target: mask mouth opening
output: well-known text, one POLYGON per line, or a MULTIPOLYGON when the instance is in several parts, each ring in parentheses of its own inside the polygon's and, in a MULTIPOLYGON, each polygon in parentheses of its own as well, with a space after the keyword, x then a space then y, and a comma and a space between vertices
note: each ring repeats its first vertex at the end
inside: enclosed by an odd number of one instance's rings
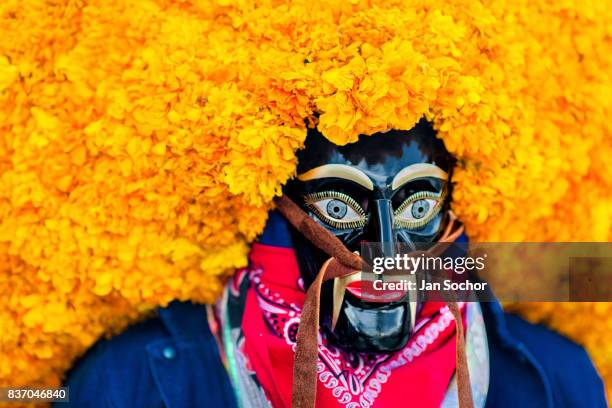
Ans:
POLYGON ((381 288, 377 288, 376 281, 365 280, 361 280, 350 283, 346 286, 346 290, 361 301, 369 303, 388 303, 399 302, 407 296, 407 290, 389 288, 389 286, 381 288))
MULTIPOLYGON (((383 312, 388 309, 403 304, 408 304, 411 309, 417 308, 417 302, 411 302, 411 296, 408 285, 403 281, 383 281, 382 277, 373 276, 374 279, 366 279, 370 277, 367 273, 357 271, 352 274, 335 278, 332 283, 333 285, 333 293, 331 301, 331 323, 330 328, 332 332, 334 331, 339 319, 345 308, 349 306, 356 310, 368 310, 374 313, 378 310, 383 312)), ((395 322, 398 324, 411 324, 414 320, 414 310, 410 311, 411 321, 395 322)), ((370 316, 369 322, 373 321, 379 324, 384 317, 370 316)), ((351 324, 356 324, 356 322, 351 322, 351 324)))

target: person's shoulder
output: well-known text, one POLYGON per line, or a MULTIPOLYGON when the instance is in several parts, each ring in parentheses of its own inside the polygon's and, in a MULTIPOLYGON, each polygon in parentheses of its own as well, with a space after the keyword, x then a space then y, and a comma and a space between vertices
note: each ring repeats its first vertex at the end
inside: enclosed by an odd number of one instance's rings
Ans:
POLYGON ((511 313, 505 313, 506 324, 508 329, 516 339, 521 341, 536 358, 545 366, 549 365, 559 368, 563 368, 567 369, 581 367, 589 367, 593 368, 592 362, 583 347, 560 334, 551 330, 543 325, 531 323, 519 316, 511 313))
POLYGON ((69 387, 70 397, 70 406, 79 407, 94 407, 123 406, 122 401, 127 401, 138 395, 149 399, 143 406, 156 406, 156 401, 162 401, 155 393, 154 380, 151 375, 148 365, 148 356, 147 345, 170 337, 159 317, 155 316, 129 327, 125 331, 109 339, 101 339, 79 359, 69 372, 65 384, 69 387))
POLYGON ((565 406, 606 407, 604 384, 585 349, 580 345, 540 324, 533 324, 514 314, 505 314, 506 325, 514 337, 522 343, 541 366, 549 380, 556 405, 565 406))

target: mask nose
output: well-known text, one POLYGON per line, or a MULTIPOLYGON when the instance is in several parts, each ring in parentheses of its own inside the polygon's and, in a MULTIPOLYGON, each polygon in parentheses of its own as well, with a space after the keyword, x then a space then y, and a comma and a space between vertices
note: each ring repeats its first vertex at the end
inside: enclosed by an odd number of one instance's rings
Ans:
POLYGON ((391 201, 387 199, 378 199, 373 202, 372 217, 373 227, 372 229, 374 241, 380 242, 381 248, 381 255, 387 257, 394 257, 396 253, 395 242, 393 228, 393 211, 391 201))

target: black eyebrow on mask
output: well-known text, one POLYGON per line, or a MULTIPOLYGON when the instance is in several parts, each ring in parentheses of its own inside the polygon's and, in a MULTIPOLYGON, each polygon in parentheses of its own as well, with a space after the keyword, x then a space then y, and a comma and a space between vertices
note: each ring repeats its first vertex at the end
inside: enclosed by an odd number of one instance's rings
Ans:
POLYGON ((362 171, 354 167, 341 164, 329 164, 325 165, 319 166, 298 175, 297 178, 301 181, 307 181, 324 178, 332 178, 330 177, 345 179, 356 183, 371 191, 374 189, 374 185, 371 179, 362 171))

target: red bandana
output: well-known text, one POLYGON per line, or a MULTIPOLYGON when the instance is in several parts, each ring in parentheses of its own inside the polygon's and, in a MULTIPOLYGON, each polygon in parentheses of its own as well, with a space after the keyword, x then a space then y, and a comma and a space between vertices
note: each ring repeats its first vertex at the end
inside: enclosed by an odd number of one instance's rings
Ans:
MULTIPOLYGON (((349 408, 386 407, 397 407, 400 400, 402 406, 439 407, 455 370, 455 324, 451 313, 443 303, 426 303, 417 319, 416 331, 404 348, 392 354, 377 354, 349 353, 329 345, 323 336, 319 336, 317 407, 345 407, 349 408)), ((247 272, 252 283, 248 291, 242 324, 245 341, 243 353, 274 408, 289 408, 291 404, 292 375, 295 344, 301 311, 305 295, 295 256, 292 249, 255 244, 251 252, 251 265, 247 272)), ((462 313, 466 308, 461 304, 462 313)))

